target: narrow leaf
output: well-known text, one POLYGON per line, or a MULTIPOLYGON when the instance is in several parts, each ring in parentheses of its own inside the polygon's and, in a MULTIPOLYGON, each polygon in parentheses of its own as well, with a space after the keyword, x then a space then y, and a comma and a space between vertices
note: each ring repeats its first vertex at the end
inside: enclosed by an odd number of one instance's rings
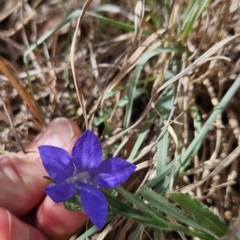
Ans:
POLYGON ((199 232, 194 231, 187 228, 179 225, 173 224, 164 220, 160 218, 155 218, 143 216, 141 216, 134 214, 131 213, 118 211, 117 210, 113 212, 118 215, 123 215, 133 219, 143 224, 152 228, 154 228, 166 231, 174 231, 172 230, 180 231, 188 235, 197 237, 203 240, 216 240, 216 238, 212 237, 207 234, 199 232))
POLYGON ((170 203, 159 194, 146 187, 142 187, 139 192, 139 194, 151 204, 155 207, 168 215, 169 215, 175 218, 176 220, 186 224, 188 226, 190 226, 196 229, 200 230, 209 234, 211 234, 211 232, 209 230, 202 226, 182 212, 176 207, 172 204, 170 203))
POLYGON ((171 199, 176 202, 186 211, 194 217, 199 224, 214 232, 218 237, 223 237, 226 233, 228 230, 227 226, 214 214, 209 210, 207 206, 205 206, 199 202, 195 199, 187 195, 180 193, 173 193, 169 195, 171 199))
POLYGON ((132 213, 128 213, 124 212, 125 213, 118 212, 119 216, 124 214, 124 216, 132 218, 139 222, 143 224, 145 224, 150 227, 160 228, 162 230, 166 230, 169 228, 172 230, 180 231, 187 234, 191 236, 199 237, 201 239, 211 240, 216 239, 215 237, 209 234, 195 231, 189 229, 184 227, 170 222, 160 213, 155 209, 145 203, 135 195, 125 191, 123 188, 119 187, 115 190, 117 191, 121 194, 128 200, 129 200, 137 206, 143 213, 143 215, 141 216, 132 213), (153 222, 151 219, 152 217, 154 220, 153 222), (144 220, 142 218, 146 217, 144 220))

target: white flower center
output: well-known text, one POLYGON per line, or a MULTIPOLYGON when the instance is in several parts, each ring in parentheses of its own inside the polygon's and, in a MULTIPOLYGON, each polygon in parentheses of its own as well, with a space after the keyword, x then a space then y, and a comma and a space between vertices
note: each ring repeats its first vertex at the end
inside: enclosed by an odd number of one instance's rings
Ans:
POLYGON ((81 183, 90 184, 91 182, 91 177, 89 173, 90 172, 85 171, 85 172, 78 173, 76 174, 72 177, 68 179, 68 181, 73 182, 75 184, 81 183))

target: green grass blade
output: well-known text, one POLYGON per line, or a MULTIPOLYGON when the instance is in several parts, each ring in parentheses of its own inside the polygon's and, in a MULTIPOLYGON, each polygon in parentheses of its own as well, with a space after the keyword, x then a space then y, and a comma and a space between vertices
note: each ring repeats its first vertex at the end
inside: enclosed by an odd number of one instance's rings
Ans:
POLYGON ((170 194, 170 198, 174 201, 178 203, 181 207, 191 215, 201 226, 213 231, 218 237, 222 237, 227 233, 228 229, 224 222, 220 221, 220 219, 209 210, 207 206, 205 206, 193 198, 184 194, 178 193, 172 193, 174 194, 170 194))
POLYGON ((159 240, 159 238, 161 235, 162 230, 158 229, 154 229, 153 238, 153 240, 159 240))
POLYGON ((159 54, 166 52, 172 52, 173 50, 174 49, 166 48, 157 48, 144 54, 141 57, 136 65, 136 67, 134 73, 132 84, 130 88, 129 97, 124 120, 124 124, 123 124, 125 129, 129 127, 130 119, 131 119, 133 102, 134 97, 138 81, 139 81, 140 74, 145 63, 151 58, 159 54))
MULTIPOLYGON (((149 131, 149 129, 150 123, 147 123, 143 128, 140 133, 135 144, 134 145, 134 146, 128 158, 130 162, 131 161, 132 161, 137 154, 137 153, 139 150, 143 142, 146 137, 146 136, 149 131)), ((151 119, 155 118, 151 115, 150 118, 151 119)))
MULTIPOLYGON (((198 108, 196 106, 192 106, 190 109, 193 120, 193 124, 196 132, 199 133, 202 127, 201 118, 198 108)), ((182 174, 185 170, 190 165, 192 161, 192 158, 189 158, 187 162, 180 168, 179 174, 182 174)), ((197 144, 196 148, 197 153, 202 145, 202 141, 199 141, 198 146, 197 144)))
POLYGON ((240 75, 239 75, 227 92, 218 105, 214 110, 206 122, 203 126, 198 134, 193 140, 181 158, 180 162, 178 162, 182 164, 185 163, 190 156, 196 154, 198 149, 196 148, 201 141, 202 141, 206 134, 209 130, 219 114, 221 114, 235 94, 240 87, 240 75))
POLYGON ((50 30, 43 35, 38 39, 37 38, 36 42, 31 45, 30 46, 24 53, 23 56, 24 63, 28 62, 27 61, 26 59, 30 52, 31 52, 37 47, 40 45, 46 40, 53 34, 69 22, 81 14, 82 10, 78 9, 80 10, 76 10, 70 14, 59 24, 54 28, 50 30))
POLYGON ((105 191, 103 192, 108 202, 111 207, 120 210, 118 211, 133 212, 135 214, 140 214, 142 213, 138 210, 133 208, 126 203, 121 201, 117 198, 112 195, 109 191, 105 191))
POLYGON ((115 209, 113 209, 113 213, 116 215, 127 216, 125 217, 131 218, 145 225, 146 226, 154 227, 158 227, 163 230, 167 231, 171 231, 171 224, 168 224, 168 222, 162 219, 158 219, 151 217, 143 215, 139 215, 127 212, 120 211, 115 209))
MULTIPOLYGON (((26 59, 30 52, 31 52, 37 47, 40 45, 52 35, 61 28, 72 20, 80 15, 82 11, 81 9, 77 9, 71 13, 59 24, 54 28, 50 30, 38 39, 37 38, 36 42, 29 46, 29 48, 24 52, 23 57, 23 58, 25 65, 27 61, 26 59)), ((90 12, 87 11, 86 14, 100 20, 104 22, 125 30, 130 31, 134 31, 134 26, 126 23, 124 23, 110 19, 94 13, 90 12)), ((147 31, 143 31, 143 35, 144 34, 148 35, 150 33, 147 31)))
POLYGON ((191 21, 191 17, 194 13, 196 11, 195 9, 197 8, 198 2, 194 0, 192 0, 189 4, 185 12, 182 17, 181 30, 182 30, 186 27, 187 23, 191 21))
POLYGON ((217 239, 207 234, 195 231, 179 225, 173 224, 161 218, 153 217, 142 216, 125 212, 120 211, 116 210, 113 210, 113 213, 117 215, 120 215, 125 216, 129 218, 131 218, 147 226, 158 229, 166 231, 172 231, 174 230, 179 231, 191 236, 197 237, 203 240, 215 240, 217 239))
POLYGON ((138 240, 139 238, 140 233, 141 233, 144 226, 143 224, 139 224, 137 228, 134 232, 131 238, 131 240, 138 240))
POLYGON ((169 134, 169 133, 165 127, 164 129, 164 125, 163 120, 168 120, 170 114, 173 107, 175 97, 174 95, 172 86, 171 86, 166 89, 166 90, 162 95, 157 104, 156 103, 156 107, 160 113, 162 118, 159 123, 159 129, 160 129, 163 128, 161 135, 163 136, 161 136, 157 145, 157 174, 155 175, 159 176, 162 169, 166 164, 168 152, 169 134))
MULTIPOLYGON (((89 239, 90 236, 99 231, 97 227, 94 226, 92 227, 82 234, 82 235, 75 239, 76 240, 84 240, 89 239)), ((107 223, 115 216, 109 215, 108 216, 106 220, 106 224, 107 223)))
MULTIPOLYGON (((111 24, 113 26, 117 27, 117 28, 129 31, 134 31, 134 25, 132 25, 118 21, 117 21, 104 17, 101 15, 89 12, 86 12, 86 14, 102 21, 105 23, 111 24)), ((148 31, 144 31, 143 34, 149 34, 149 32, 148 31)))
POLYGON ((98 229, 94 226, 92 227, 83 234, 77 238, 75 239, 78 240, 84 240, 88 239, 91 235, 98 231, 98 229))
MULTIPOLYGON (((119 107, 123 107, 129 103, 129 96, 124 96, 123 98, 119 100, 118 105, 119 107)), ((133 97, 134 99, 138 97, 143 94, 147 94, 147 93, 146 89, 142 88, 140 88, 136 89, 136 90, 133 97)))
POLYGON ((211 232, 207 229, 204 227, 203 227, 195 221, 189 217, 172 204, 170 203, 160 195, 146 187, 142 187, 138 193, 140 195, 145 199, 151 204, 158 209, 166 214, 171 216, 175 218, 176 220, 194 228, 197 230, 199 230, 206 233, 211 234, 211 232))
POLYGON ((193 0, 192 0, 184 15, 183 14, 183 19, 182 30, 184 29, 183 33, 182 34, 183 39, 185 39, 188 35, 193 25, 210 2, 210 0, 199 1, 193 0))
POLYGON ((157 170, 156 176, 159 176, 161 173, 162 169, 166 166, 168 151, 169 136, 169 132, 168 131, 164 129, 164 131, 163 135, 160 139, 157 145, 157 163, 156 172, 157 170))
POLYGON ((137 206, 143 213, 143 215, 141 216, 134 214, 126 212, 118 212, 118 214, 135 219, 135 220, 148 226, 158 228, 162 230, 166 230, 171 229, 171 231, 173 230, 180 231, 189 235, 192 236, 200 237, 202 239, 217 239, 210 234, 194 231, 179 225, 174 224, 170 222, 160 213, 156 211, 156 209, 146 204, 140 199, 135 195, 125 191, 123 188, 119 187, 115 189, 118 192, 123 196, 130 202, 137 206))
MULTIPOLYGON (((139 198, 135 195, 126 191, 121 187, 117 187, 116 190, 117 192, 123 196, 126 200, 132 204, 136 205, 138 208, 148 216, 152 217, 156 217, 156 216, 153 210, 150 206, 146 204, 139 198)), ((159 216, 160 214, 162 218, 164 218, 162 214, 159 213, 159 216)))
MULTIPOLYGON (((189 146, 181 157, 179 157, 179 160, 175 167, 174 171, 172 172, 170 177, 167 179, 171 179, 175 174, 179 172, 180 167, 184 165, 188 160, 190 158, 197 154, 198 150, 199 144, 203 139, 209 130, 219 114, 223 113, 222 112, 233 97, 238 89, 240 88, 240 75, 239 75, 227 92, 220 102, 219 103, 203 126, 198 134, 193 140, 190 144, 189 146)), ((169 181, 165 181, 163 185, 163 189, 167 189, 169 185, 169 181)))
POLYGON ((157 176, 148 182, 147 182, 145 186, 149 187, 150 188, 155 186, 160 182, 172 171, 174 164, 174 162, 172 161, 169 163, 162 169, 161 170, 159 173, 159 176, 157 176))
MULTIPOLYGON (((133 148, 128 159, 131 161, 133 160, 140 148, 149 131, 149 128, 152 123, 153 122, 154 122, 157 117, 157 115, 156 111, 152 111, 150 114, 149 118, 147 120, 145 125, 141 131, 133 148)), ((161 111, 161 106, 162 102, 161 101, 161 97, 155 104, 157 110, 160 111, 161 111)), ((166 73, 165 79, 169 79, 170 78, 172 77, 172 73, 168 71, 166 73)), ((162 131, 159 137, 161 138, 166 131, 166 129, 162 131)), ((166 81, 168 80, 164 80, 166 81)), ((162 169, 161 170, 162 172, 162 169)))

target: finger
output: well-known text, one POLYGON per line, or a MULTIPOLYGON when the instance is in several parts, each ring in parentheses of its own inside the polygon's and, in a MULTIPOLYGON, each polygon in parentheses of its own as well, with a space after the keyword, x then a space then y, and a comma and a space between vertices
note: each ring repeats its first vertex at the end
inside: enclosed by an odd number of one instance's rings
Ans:
POLYGON ((3 240, 15 239, 34 240, 47 240, 48 238, 42 233, 38 230, 31 226, 23 222, 10 213, 9 211, 3 208, 0 208, 0 239, 3 240))
POLYGON ((81 133, 79 127, 71 120, 64 118, 57 118, 50 123, 45 131, 39 134, 27 148, 26 150, 29 151, 33 151, 38 152, 38 149, 37 149, 39 145, 50 145, 59 147, 64 149, 70 152, 76 140, 80 135, 81 133))
POLYGON ((55 239, 62 240, 67 239, 77 230, 84 224, 87 218, 86 215, 80 212, 75 212, 69 211, 65 209, 62 203, 57 204, 55 203, 47 196, 44 200, 42 204, 40 206, 37 211, 36 220, 37 225, 36 223, 37 228, 41 230, 51 239, 55 239))
POLYGON ((45 144, 57 146, 65 149, 70 152, 76 140, 80 136, 80 131, 75 123, 64 118, 60 118, 53 121, 44 132, 39 135, 27 149, 32 153, 25 154, 21 152, 16 154, 6 154, 0 156, 0 206, 4 207, 17 216, 25 214, 41 202, 45 195, 44 189, 50 182, 44 178, 47 174, 38 155, 37 146, 45 144))

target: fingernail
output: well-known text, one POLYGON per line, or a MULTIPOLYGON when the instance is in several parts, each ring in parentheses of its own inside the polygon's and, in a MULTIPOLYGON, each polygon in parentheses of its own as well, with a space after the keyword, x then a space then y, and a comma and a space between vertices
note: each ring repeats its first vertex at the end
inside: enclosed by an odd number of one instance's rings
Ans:
POLYGON ((74 136, 74 132, 73 127, 70 122, 70 121, 65 118, 58 118, 53 121, 49 125, 45 132, 37 139, 38 145, 44 144, 45 145, 51 145, 61 147, 65 147, 74 136))

